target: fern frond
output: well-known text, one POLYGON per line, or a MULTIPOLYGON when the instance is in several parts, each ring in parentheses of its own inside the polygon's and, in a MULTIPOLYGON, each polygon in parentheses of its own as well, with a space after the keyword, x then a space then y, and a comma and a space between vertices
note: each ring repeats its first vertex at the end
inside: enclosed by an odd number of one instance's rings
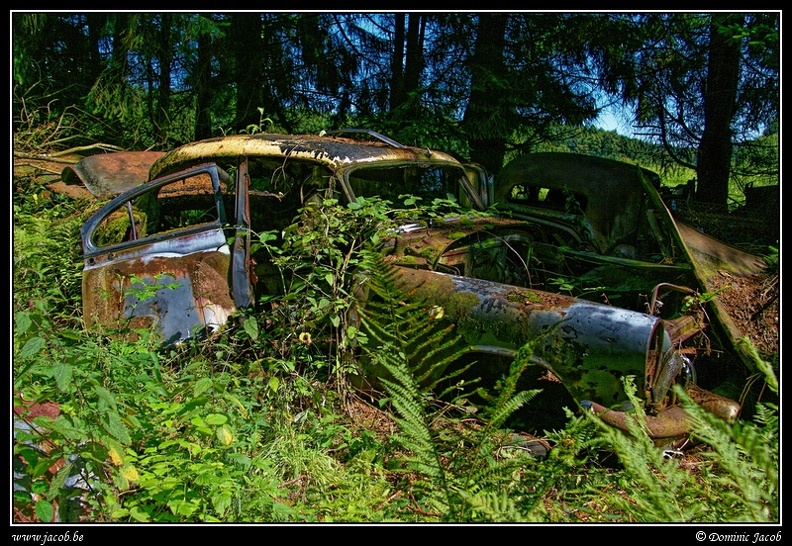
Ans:
POLYGON ((465 520, 475 522, 525 522, 524 515, 507 492, 493 491, 482 491, 471 494, 463 491, 460 498, 464 501, 469 514, 465 520))
MULTIPOLYGON (((623 474, 619 476, 620 488, 630 490, 632 494, 628 499, 619 494, 612 494, 604 501, 617 507, 637 522, 675 522, 774 521, 778 514, 778 460, 775 454, 778 438, 773 417, 768 418, 769 426, 761 427, 754 423, 739 422, 730 424, 701 408, 679 386, 674 389, 691 421, 691 438, 714 449, 700 454, 705 463, 695 474, 661 450, 645 432, 643 425, 645 414, 635 399, 635 386, 631 380, 625 380, 625 391, 634 403, 633 419, 628 420, 628 433, 605 424, 595 415, 585 414, 586 418, 599 425, 601 436, 617 456, 624 467, 623 474)), ((766 418, 768 412, 758 408, 758 413, 766 418)))
MULTIPOLYGON (((395 268, 374 252, 369 252, 366 257, 368 298, 358 311, 361 323, 360 327, 369 339, 369 346, 378 348, 388 347, 403 354, 418 384, 428 391, 433 390, 442 379, 443 373, 467 351, 466 347, 460 343, 461 336, 454 333, 451 326, 432 319, 425 305, 414 302, 405 302, 405 295, 397 288, 395 268)), ((369 356, 375 357, 379 349, 366 349, 369 356)), ((455 369, 451 373, 460 373, 455 369)))
MULTIPOLYGON (((513 361, 508 375, 499 385, 497 394, 483 393, 494 404, 483 412, 486 418, 485 427, 477 427, 475 433, 464 432, 461 420, 446 415, 448 404, 433 408, 440 385, 448 385, 440 394, 461 397, 473 395, 469 387, 478 385, 476 381, 452 383, 477 362, 471 356, 453 326, 435 319, 423 303, 412 302, 398 287, 392 267, 380 257, 369 255, 365 261, 368 296, 358 310, 359 328, 369 340, 362 347, 366 360, 363 368, 374 373, 395 412, 400 431, 396 438, 407 451, 406 460, 412 470, 420 473, 432 485, 422 502, 435 506, 441 505, 444 519, 457 517, 467 521, 524 521, 525 517, 507 493, 519 483, 515 476, 521 476, 532 457, 515 449, 509 457, 502 452, 504 432, 500 429, 510 416, 536 396, 539 390, 521 390, 517 387, 526 369, 533 364, 533 344, 527 344, 513 361), (475 447, 471 449, 462 447, 472 434, 475 447)), ((531 511, 540 501, 538 495, 533 505, 529 504, 531 511)))
POLYGON ((540 390, 532 390, 528 391, 522 391, 511 397, 504 397, 502 401, 495 406, 489 413, 489 420, 493 427, 500 427, 515 412, 523 406, 532 400, 535 396, 541 392, 540 390))

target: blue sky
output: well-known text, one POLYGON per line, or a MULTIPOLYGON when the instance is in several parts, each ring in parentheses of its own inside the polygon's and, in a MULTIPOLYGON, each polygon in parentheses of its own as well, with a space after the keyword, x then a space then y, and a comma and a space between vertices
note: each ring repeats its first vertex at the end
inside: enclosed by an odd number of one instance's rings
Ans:
POLYGON ((631 137, 633 136, 633 131, 629 117, 622 112, 617 106, 605 107, 602 112, 594 124, 598 128, 609 131, 615 131, 621 135, 631 137))

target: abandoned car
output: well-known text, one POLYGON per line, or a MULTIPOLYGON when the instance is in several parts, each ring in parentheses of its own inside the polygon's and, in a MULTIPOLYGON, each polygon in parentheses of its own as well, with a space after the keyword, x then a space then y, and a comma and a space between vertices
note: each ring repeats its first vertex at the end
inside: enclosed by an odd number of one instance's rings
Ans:
POLYGON ((675 223, 659 197, 650 172, 633 167, 583 162, 574 173, 551 157, 528 155, 517 158, 494 181, 479 167, 463 164, 447 153, 404 145, 370 131, 346 130, 338 134, 308 135, 258 134, 220 137, 187 144, 167 153, 125 152, 92 156, 64 170, 63 181, 83 184, 97 196, 111 198, 82 228, 84 316, 88 324, 150 329, 171 345, 221 327, 237 309, 252 307, 268 290, 266 257, 252 256, 250 234, 283 230, 299 220, 307 202, 332 198, 346 205, 361 197, 379 197, 400 205, 406 196, 447 199, 480 214, 404 225, 385 247, 402 287, 428 308, 443 309, 442 320, 453 325, 482 369, 503 374, 521 347, 542 337, 530 360, 552 374, 576 400, 616 427, 627 428, 623 376, 635 376, 645 405, 649 434, 656 439, 682 437, 689 429, 687 418, 671 390, 678 383, 704 408, 726 420, 735 420, 741 405, 697 386, 693 360, 703 350, 701 334, 714 320, 730 351, 738 352, 733 324, 716 309, 711 316, 693 301, 716 269, 725 268, 735 275, 760 270, 763 262, 675 223))
MULTIPOLYGON (((766 269, 766 263, 759 257, 724 243, 674 219, 660 196, 660 177, 652 171, 615 160, 569 153, 546 152, 521 155, 506 165, 490 189, 490 199, 504 213, 532 224, 547 226, 555 240, 549 245, 533 247, 545 261, 539 268, 574 290, 576 296, 585 299, 599 299, 621 307, 661 315, 680 326, 694 322, 694 317, 681 311, 689 307, 691 293, 716 293, 719 287, 716 279, 723 275, 744 276, 758 274, 766 269)), ((728 341, 744 336, 718 298, 713 298, 706 312, 715 315, 713 335, 722 337, 722 345, 734 345, 728 341)), ((752 367, 750 359, 741 354, 747 367, 752 367)), ((701 328, 685 326, 689 332, 697 332, 701 328)), ((731 346, 739 355, 742 349, 731 346)))

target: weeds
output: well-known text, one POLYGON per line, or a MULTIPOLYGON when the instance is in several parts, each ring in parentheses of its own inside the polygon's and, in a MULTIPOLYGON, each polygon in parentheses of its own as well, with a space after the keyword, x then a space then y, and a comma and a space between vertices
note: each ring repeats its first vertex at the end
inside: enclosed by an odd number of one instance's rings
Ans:
MULTIPOLYGON (((171 522, 577 522, 775 522, 779 520, 779 419, 777 406, 759 404, 753 421, 727 425, 686 404, 694 420, 697 461, 667 456, 636 428, 630 435, 599 424, 593 415, 570 414, 566 428, 547 432, 552 448, 544 461, 532 456, 505 425, 514 409, 532 403, 533 393, 515 388, 532 349, 526 346, 507 376, 486 399, 489 404, 476 420, 459 411, 462 400, 445 398, 430 388, 451 373, 452 367, 425 367, 420 358, 428 346, 406 342, 417 327, 443 356, 440 364, 452 364, 458 350, 451 332, 413 316, 410 306, 385 305, 398 296, 387 283, 387 271, 371 265, 359 250, 378 235, 377 205, 359 202, 357 209, 340 210, 325 202, 323 220, 336 237, 331 244, 318 244, 307 231, 297 233, 280 257, 287 295, 267 317, 241 313, 218 338, 159 352, 144 335, 135 342, 120 342, 85 331, 79 316, 79 247, 74 244, 79 217, 66 207, 15 210, 13 364, 14 418, 14 521, 171 522), (400 428, 395 436, 355 419, 351 407, 356 399, 349 380, 355 361, 332 357, 339 348, 352 355, 363 353, 387 370, 385 410, 391 410, 400 428), (368 277, 381 280, 383 307, 369 307, 368 328, 348 321, 351 297, 368 266, 368 277), (399 328, 381 329, 376 314, 388 311, 399 328)), ((759 366, 770 389, 778 389, 772 365, 759 366)))

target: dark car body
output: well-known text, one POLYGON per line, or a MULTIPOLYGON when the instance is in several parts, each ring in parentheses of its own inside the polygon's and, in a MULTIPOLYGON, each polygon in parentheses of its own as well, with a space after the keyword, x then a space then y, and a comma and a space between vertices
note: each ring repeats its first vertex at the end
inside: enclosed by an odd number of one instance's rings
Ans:
MULTIPOLYGON (((514 190, 502 190, 503 177, 494 184, 479 167, 464 165, 444 152, 402 145, 377 134, 375 140, 329 135, 256 134, 221 137, 188 144, 153 159, 147 172, 128 173, 115 196, 85 223, 81 232, 84 254, 83 287, 84 315, 88 324, 145 329, 160 336, 163 344, 177 343, 219 329, 237 309, 249 307, 270 290, 267 261, 252 254, 249 234, 282 230, 296 221, 310 200, 336 199, 344 205, 361 197, 381 197, 397 203, 405 193, 425 199, 442 198, 479 212, 498 201, 515 206, 496 215, 453 218, 402 227, 387 247, 401 284, 416 300, 440 309, 484 366, 506 366, 522 346, 541 337, 545 341, 534 351, 533 362, 559 378, 573 397, 605 415, 616 426, 625 427, 623 376, 637 376, 646 405, 650 434, 657 439, 683 435, 689 426, 670 388, 681 383, 702 406, 729 421, 737 418, 739 404, 696 387, 687 353, 706 325, 701 312, 683 312, 683 299, 698 290, 699 270, 680 230, 666 219, 662 202, 652 197, 653 185, 641 186, 634 197, 625 188, 621 212, 613 218, 595 195, 570 194, 579 202, 584 197, 589 207, 576 217, 569 212, 573 202, 565 198, 560 208, 536 207, 530 202, 509 202, 514 190), (576 298, 561 293, 555 280, 587 278, 613 291, 576 298), (129 176, 141 180, 130 188, 129 176)), ((112 185, 112 176, 103 176, 101 185, 75 167, 63 176, 81 179, 90 190, 101 187, 103 195, 112 185)))

